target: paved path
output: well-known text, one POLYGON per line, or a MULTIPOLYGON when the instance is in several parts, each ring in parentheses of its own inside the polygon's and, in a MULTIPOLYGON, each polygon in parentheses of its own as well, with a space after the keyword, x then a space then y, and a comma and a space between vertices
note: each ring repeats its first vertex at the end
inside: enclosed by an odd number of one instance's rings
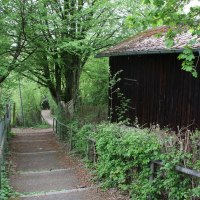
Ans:
POLYGON ((10 178, 10 182, 15 191, 21 193, 20 197, 14 199, 27 200, 94 200, 117 199, 124 199, 115 197, 109 194, 97 191, 97 188, 88 181, 88 176, 83 166, 80 161, 74 159, 63 152, 63 147, 57 142, 54 134, 51 129, 42 130, 36 129, 15 129, 16 134, 10 144, 11 156, 15 173, 10 178))
POLYGON ((41 114, 43 119, 45 120, 45 122, 52 126, 53 126, 53 119, 51 115, 51 111, 49 110, 42 110, 41 114))

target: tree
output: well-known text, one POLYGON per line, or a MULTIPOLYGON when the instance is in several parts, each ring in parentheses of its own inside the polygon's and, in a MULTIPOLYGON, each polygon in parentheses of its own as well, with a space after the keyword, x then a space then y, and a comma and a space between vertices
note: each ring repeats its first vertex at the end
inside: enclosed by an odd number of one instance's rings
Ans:
MULTIPOLYGON (((188 8, 190 0, 143 0, 143 3, 148 6, 153 6, 149 13, 149 17, 141 19, 140 24, 145 28, 159 26, 163 25, 167 25, 169 28, 168 32, 166 36, 166 45, 169 47, 173 46, 174 42, 173 40, 176 34, 178 34, 186 30, 186 29, 191 32, 191 34, 198 36, 200 35, 200 17, 199 19, 200 8, 199 4, 194 5, 194 7, 188 8)), ((194 62, 195 57, 191 48, 191 45, 198 41, 193 40, 188 43, 185 47, 185 49, 182 54, 179 55, 179 59, 183 60, 182 67, 183 70, 188 71, 192 73, 194 77, 197 77, 196 66, 194 62)), ((128 22, 134 27, 137 23, 137 19, 134 14, 128 17, 128 22)))
POLYGON ((126 17, 124 12, 126 8, 123 3, 123 1, 97 0, 67 0, 53 1, 42 0, 38 1, 26 1, 25 4, 26 9, 29 8, 30 12, 26 19, 26 38, 31 49, 37 49, 33 56, 24 65, 27 71, 22 74, 29 77, 44 86, 48 87, 52 96, 57 103, 64 102, 66 103, 71 100, 76 101, 78 95, 80 75, 85 64, 91 54, 92 53, 106 47, 110 46, 118 40, 133 32, 129 30, 129 32, 125 31, 124 25, 126 17))
POLYGON ((78 96, 80 75, 84 66, 91 54, 109 46, 141 29, 140 25, 133 30, 129 29, 125 26, 127 14, 131 11, 135 9, 135 15, 139 14, 142 10, 143 12, 149 8, 139 9, 140 1, 122 0, 40 0, 32 0, 3 0, 0 4, 2 8, 2 15, 3 31, 0 35, 4 35, 7 39, 7 47, 2 48, 1 55, 2 63, 6 63, 3 67, 4 71, 1 75, 2 82, 13 70, 33 80, 43 86, 48 87, 53 98, 59 106, 62 102, 66 103, 71 100, 76 101, 78 96))
POLYGON ((24 20, 25 10, 24 6, 22 1, 17 3, 9 1, 3 0, 5 1, 0 1, 0 27, 1 25, 0 34, 0 84, 6 79, 13 70, 19 70, 21 64, 25 61, 33 54, 35 50, 33 49, 29 49, 26 42, 26 35, 25 30, 26 24, 24 20), (18 5, 19 10, 16 10, 15 4, 16 5, 18 5))
POLYGON ((106 58, 97 59, 92 57, 90 57, 85 66, 81 74, 80 89, 81 103, 83 104, 96 105, 105 105, 108 103, 108 99, 109 75, 109 70, 108 59, 106 58))

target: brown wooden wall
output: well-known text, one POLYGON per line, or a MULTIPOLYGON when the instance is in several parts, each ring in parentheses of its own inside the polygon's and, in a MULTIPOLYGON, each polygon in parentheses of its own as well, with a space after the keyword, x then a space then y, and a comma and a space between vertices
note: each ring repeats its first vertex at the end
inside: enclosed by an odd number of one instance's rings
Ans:
MULTIPOLYGON (((118 86, 124 95, 131 100, 128 115, 134 122, 136 115, 140 124, 149 126, 152 124, 159 124, 162 128, 164 127, 177 128, 177 126, 181 127, 185 127, 191 124, 194 124, 193 128, 196 127, 200 129, 200 78, 194 78, 191 74, 181 70, 181 63, 177 58, 177 54, 157 54, 153 55, 120 56, 110 57, 110 70, 112 76, 120 70, 124 70, 120 75, 122 79, 113 89, 113 92, 118 86)), ((110 104, 114 108, 120 104, 116 94, 114 92, 110 104)), ((115 110, 112 115, 112 121, 117 121, 117 115, 115 110)), ((197 68, 200 77, 200 60, 197 68)))

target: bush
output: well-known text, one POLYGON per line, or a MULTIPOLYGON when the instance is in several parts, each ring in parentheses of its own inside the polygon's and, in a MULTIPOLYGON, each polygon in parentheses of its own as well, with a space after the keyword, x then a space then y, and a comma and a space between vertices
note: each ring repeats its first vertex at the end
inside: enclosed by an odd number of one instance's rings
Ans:
POLYGON ((7 166, 5 162, 2 166, 1 164, 1 184, 0 199, 3 200, 7 200, 11 198, 12 196, 13 198, 16 197, 18 195, 13 189, 10 185, 9 182, 7 169, 6 165, 7 166))
MULTIPOLYGON (((87 138, 90 137, 93 132, 94 126, 90 124, 88 124, 84 126, 77 131, 74 136, 73 140, 75 141, 74 148, 76 149, 77 153, 85 157, 87 157, 87 138)), ((77 125, 76 123, 73 127, 76 126, 77 128, 77 125)))
POLYGON ((83 72, 81 73, 80 84, 80 98, 81 104, 86 105, 103 105, 107 104, 108 100, 108 92, 109 78, 108 80, 109 74, 109 68, 108 59, 106 58, 96 59, 92 57, 90 57, 86 63, 83 72))
POLYGON ((17 125, 33 126, 39 124, 41 124, 41 101, 42 97, 41 90, 39 89, 37 84, 30 82, 29 81, 27 86, 24 81, 23 83, 22 81, 22 96, 24 120, 25 124, 23 124, 23 122, 21 110, 21 106, 19 92, 20 91, 16 90, 14 96, 13 94, 13 99, 16 103, 16 121, 17 125))
MULTIPOLYGON (((117 187, 123 190, 128 190, 134 193, 139 190, 134 191, 135 187, 140 187, 140 183, 144 184, 149 182, 150 172, 150 161, 158 159, 160 148, 157 137, 153 134, 149 134, 146 129, 138 129, 132 128, 132 129, 120 127, 113 124, 108 125, 101 125, 99 128, 99 133, 96 138, 97 138, 97 154, 99 155, 97 168, 99 179, 103 180, 106 187, 117 187)), ((147 196, 145 193, 145 199, 147 196)))
MULTIPOLYGON (((152 199, 168 199, 170 200, 199 199, 200 195, 200 189, 199 180, 190 177, 175 171, 175 166, 180 165, 184 166, 186 164, 194 169, 199 170, 199 158, 194 161, 194 153, 197 159, 198 152, 194 151, 188 152, 181 150, 178 145, 170 146, 164 148, 165 142, 161 142, 157 134, 153 133, 146 129, 130 128, 119 126, 116 124, 104 123, 96 126, 88 125, 83 126, 74 136, 75 146, 78 152, 85 156, 87 151, 86 137, 93 137, 96 141, 96 149, 98 157, 96 165, 96 171, 98 178, 103 184, 104 187, 116 187, 122 190, 130 192, 132 199, 137 200, 146 200, 151 196, 152 199), (150 163, 154 160, 162 160, 165 166, 161 167, 157 167, 157 168, 154 180, 150 181, 151 172, 150 169, 150 163)), ((199 133, 196 133, 191 136, 194 138, 193 142, 198 141, 199 133)))

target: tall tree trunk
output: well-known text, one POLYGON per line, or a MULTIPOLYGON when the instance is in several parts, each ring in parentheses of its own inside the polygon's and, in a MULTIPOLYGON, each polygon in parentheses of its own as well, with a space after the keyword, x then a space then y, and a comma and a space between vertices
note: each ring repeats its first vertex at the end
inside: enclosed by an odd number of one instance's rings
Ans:
POLYGON ((59 65, 57 61, 58 60, 58 56, 57 53, 54 57, 55 65, 55 81, 56 87, 55 85, 56 89, 56 94, 57 102, 61 102, 62 101, 61 92, 62 94, 61 89, 61 70, 59 65))
POLYGON ((71 100, 73 99, 74 95, 73 96, 74 90, 74 73, 73 69, 66 68, 65 71, 65 84, 66 82, 65 88, 63 92, 64 92, 64 100, 66 103, 71 100))
POLYGON ((48 61, 47 56, 45 53, 44 54, 43 58, 45 62, 43 66, 44 76, 46 78, 47 82, 48 88, 53 99, 56 103, 57 105, 58 103, 59 102, 57 98, 57 94, 55 86, 51 78, 51 75, 48 61))

